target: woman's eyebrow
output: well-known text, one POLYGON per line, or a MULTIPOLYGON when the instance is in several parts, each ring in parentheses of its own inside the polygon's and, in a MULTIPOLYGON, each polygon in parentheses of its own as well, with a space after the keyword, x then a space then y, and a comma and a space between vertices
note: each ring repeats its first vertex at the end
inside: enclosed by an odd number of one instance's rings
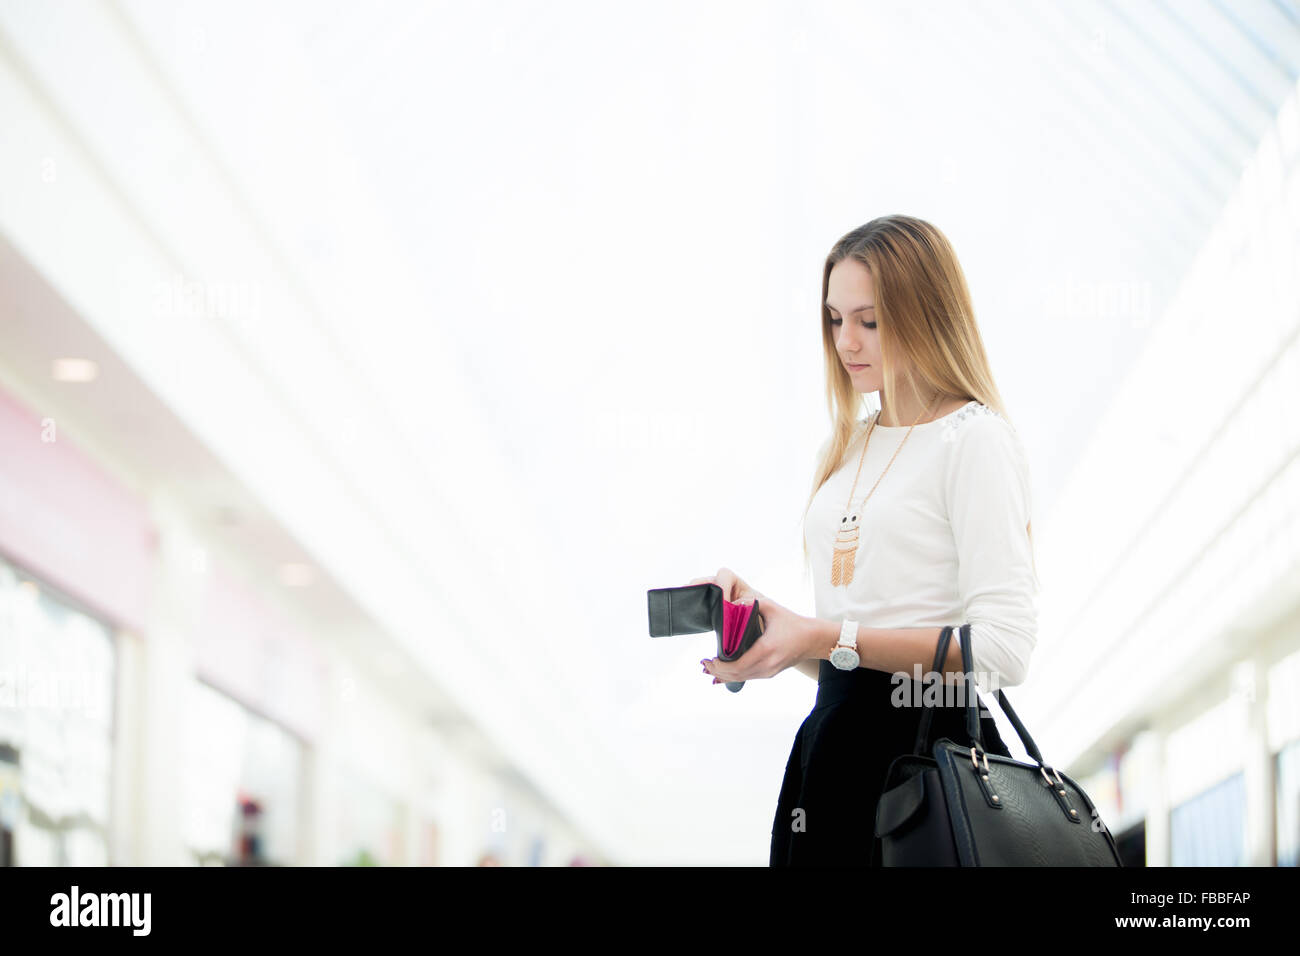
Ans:
MULTIPOLYGON (((863 305, 854 309, 849 312, 850 315, 869 310, 874 310, 874 305, 863 305)), ((823 304, 830 309, 835 309, 835 307, 828 302, 823 304)))

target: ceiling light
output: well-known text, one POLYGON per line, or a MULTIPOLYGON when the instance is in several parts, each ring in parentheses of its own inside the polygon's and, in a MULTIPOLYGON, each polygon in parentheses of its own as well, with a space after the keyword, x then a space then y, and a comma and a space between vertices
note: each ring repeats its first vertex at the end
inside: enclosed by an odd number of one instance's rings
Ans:
POLYGON ((70 382, 84 382, 93 381, 97 376, 98 367, 96 363, 88 359, 70 358, 60 358, 54 360, 52 373, 55 380, 70 382))
POLYGON ((306 587, 312 583, 313 575, 311 567, 305 564, 294 563, 281 564, 280 573, 281 583, 289 587, 306 587))

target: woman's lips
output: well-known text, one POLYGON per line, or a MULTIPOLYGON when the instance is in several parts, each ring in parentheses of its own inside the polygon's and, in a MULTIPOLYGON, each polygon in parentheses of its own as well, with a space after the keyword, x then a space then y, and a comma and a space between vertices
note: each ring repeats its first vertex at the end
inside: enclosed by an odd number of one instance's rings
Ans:
POLYGON ((848 362, 848 368, 852 371, 858 371, 870 366, 866 364, 856 365, 848 362))

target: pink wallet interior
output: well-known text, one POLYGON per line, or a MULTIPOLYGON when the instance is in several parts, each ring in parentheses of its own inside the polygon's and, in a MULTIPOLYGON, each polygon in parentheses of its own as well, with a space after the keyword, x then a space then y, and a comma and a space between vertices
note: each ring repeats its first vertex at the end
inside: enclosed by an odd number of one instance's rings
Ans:
POLYGON ((736 604, 723 599, 724 608, 723 623, 723 649, 726 654, 731 655, 738 649, 754 606, 752 602, 746 605, 736 604))

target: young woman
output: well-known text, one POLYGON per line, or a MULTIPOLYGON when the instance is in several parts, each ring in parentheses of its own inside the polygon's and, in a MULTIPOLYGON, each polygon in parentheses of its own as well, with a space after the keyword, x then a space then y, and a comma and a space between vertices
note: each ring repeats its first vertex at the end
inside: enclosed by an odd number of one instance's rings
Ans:
MULTIPOLYGON (((839 239, 824 262, 821 322, 832 430, 820 449, 804 524, 804 554, 814 576, 815 617, 799 616, 756 591, 728 568, 691 582, 715 581, 735 603, 759 600, 767 629, 751 649, 736 662, 701 661, 716 683, 767 678, 793 666, 818 681, 816 704, 797 731, 786 767, 772 828, 770 865, 881 865, 874 829, 876 807, 890 762, 913 749, 928 680, 942 627, 970 624, 974 679, 983 693, 1023 683, 1036 638, 1038 581, 1033 553, 1029 472, 1024 450, 1002 407, 975 320, 963 272, 945 235, 926 221, 898 215, 875 219, 839 239), (879 409, 861 418, 865 393, 879 393, 879 409)), ((930 738, 968 742, 961 698, 953 695, 935 709, 930 738)), ((943 668, 948 692, 955 692, 962 666, 958 631, 954 631, 943 668)), ((1010 756, 991 715, 982 709, 981 725, 987 752, 1010 756)))

